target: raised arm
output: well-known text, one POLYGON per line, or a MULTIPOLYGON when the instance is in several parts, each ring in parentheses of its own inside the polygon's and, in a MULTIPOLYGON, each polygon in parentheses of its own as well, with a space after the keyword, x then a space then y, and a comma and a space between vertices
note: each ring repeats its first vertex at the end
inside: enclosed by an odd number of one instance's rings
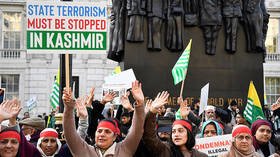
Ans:
POLYGON ((165 91, 163 92, 158 94, 154 101, 152 102, 146 117, 144 128, 143 140, 147 148, 152 152, 159 152, 162 150, 166 149, 166 145, 162 142, 160 140, 157 136, 156 133, 156 115, 160 107, 167 103, 167 98, 168 100, 169 94, 165 91))
POLYGON ((137 81, 136 81, 132 83, 132 87, 131 92, 135 100, 134 107, 134 113, 132 121, 132 124, 128 134, 122 143, 122 148, 128 149, 125 151, 127 152, 132 156, 136 151, 139 143, 142 137, 144 131, 143 126, 144 128, 144 95, 142 91, 142 84, 137 81))
POLYGON ((71 89, 67 88, 64 88, 63 95, 64 108, 63 119, 63 128, 65 137, 68 145, 70 149, 73 156, 82 156, 86 157, 88 156, 97 157, 97 156, 96 152, 92 150, 94 148, 90 148, 90 146, 80 137, 76 131, 75 127, 73 111, 75 107, 75 99, 74 101, 72 97, 72 93, 71 89))
MULTIPOLYGON (((19 113, 21 110, 22 109, 20 103, 17 99, 12 99, 14 100, 9 100, 5 101, 0 104, 0 125, 1 123, 2 121, 10 119, 9 120, 9 125, 11 126, 15 126, 16 124, 16 118, 19 113)), ((0 127, 0 131, 2 130, 1 125, 0 127)))
POLYGON ((86 97, 82 98, 78 98, 76 101, 77 115, 77 117, 79 117, 78 127, 77 131, 81 138, 84 139, 85 139, 86 135, 87 135, 88 123, 88 113, 86 107, 86 97))

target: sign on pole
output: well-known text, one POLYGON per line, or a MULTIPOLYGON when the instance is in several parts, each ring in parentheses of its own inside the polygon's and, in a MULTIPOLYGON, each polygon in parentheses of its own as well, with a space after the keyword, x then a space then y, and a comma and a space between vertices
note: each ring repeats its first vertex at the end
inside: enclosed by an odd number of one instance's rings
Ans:
POLYGON ((99 52, 104 53, 107 48, 107 1, 85 2, 67 2, 28 0, 26 5, 27 25, 27 53, 72 53, 99 52))
POLYGON ((200 116, 202 112, 203 113, 204 110, 207 105, 208 101, 209 87, 209 83, 207 83, 201 90, 200 103, 199 114, 200 116))

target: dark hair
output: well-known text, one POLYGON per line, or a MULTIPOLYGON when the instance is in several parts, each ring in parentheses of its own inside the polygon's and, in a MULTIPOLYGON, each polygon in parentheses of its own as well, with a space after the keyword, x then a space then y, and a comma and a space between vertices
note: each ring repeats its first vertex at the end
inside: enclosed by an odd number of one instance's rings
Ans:
POLYGON ((238 105, 236 101, 237 100, 232 100, 230 104, 230 106, 237 106, 238 105))
MULTIPOLYGON (((195 145, 195 137, 191 131, 187 128, 183 126, 187 131, 187 142, 185 144, 186 148, 190 151, 192 150, 195 145)), ((172 141, 171 146, 171 156, 174 157, 184 157, 184 156, 180 150, 179 146, 176 146, 172 141)), ((171 133, 171 140, 172 138, 172 131, 171 133)), ((188 122, 191 124, 192 123, 186 120, 188 122)))

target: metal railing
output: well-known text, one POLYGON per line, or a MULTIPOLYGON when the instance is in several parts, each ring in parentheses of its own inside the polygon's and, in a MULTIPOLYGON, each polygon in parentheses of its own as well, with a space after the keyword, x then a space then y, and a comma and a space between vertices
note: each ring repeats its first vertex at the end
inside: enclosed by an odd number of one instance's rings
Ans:
POLYGON ((272 62, 276 61, 280 61, 280 53, 268 53, 266 56, 265 61, 272 62))
POLYGON ((0 58, 1 60, 5 59, 9 59, 9 60, 11 59, 16 60, 14 59, 18 60, 16 59, 21 59, 25 58, 26 52, 25 50, 7 49, 0 49, 0 58))

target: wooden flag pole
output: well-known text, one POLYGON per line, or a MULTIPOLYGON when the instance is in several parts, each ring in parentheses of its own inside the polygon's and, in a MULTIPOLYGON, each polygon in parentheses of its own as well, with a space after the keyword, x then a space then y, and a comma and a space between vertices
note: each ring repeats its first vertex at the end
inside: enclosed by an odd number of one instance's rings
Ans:
POLYGON ((185 79, 183 80, 181 85, 180 96, 180 97, 184 98, 182 97, 184 86, 185 80, 186 79, 187 69, 185 72, 185 79))
POLYGON ((65 55, 65 62, 66 76, 66 88, 69 88, 70 86, 70 74, 69 59, 69 55, 67 52, 65 55))

